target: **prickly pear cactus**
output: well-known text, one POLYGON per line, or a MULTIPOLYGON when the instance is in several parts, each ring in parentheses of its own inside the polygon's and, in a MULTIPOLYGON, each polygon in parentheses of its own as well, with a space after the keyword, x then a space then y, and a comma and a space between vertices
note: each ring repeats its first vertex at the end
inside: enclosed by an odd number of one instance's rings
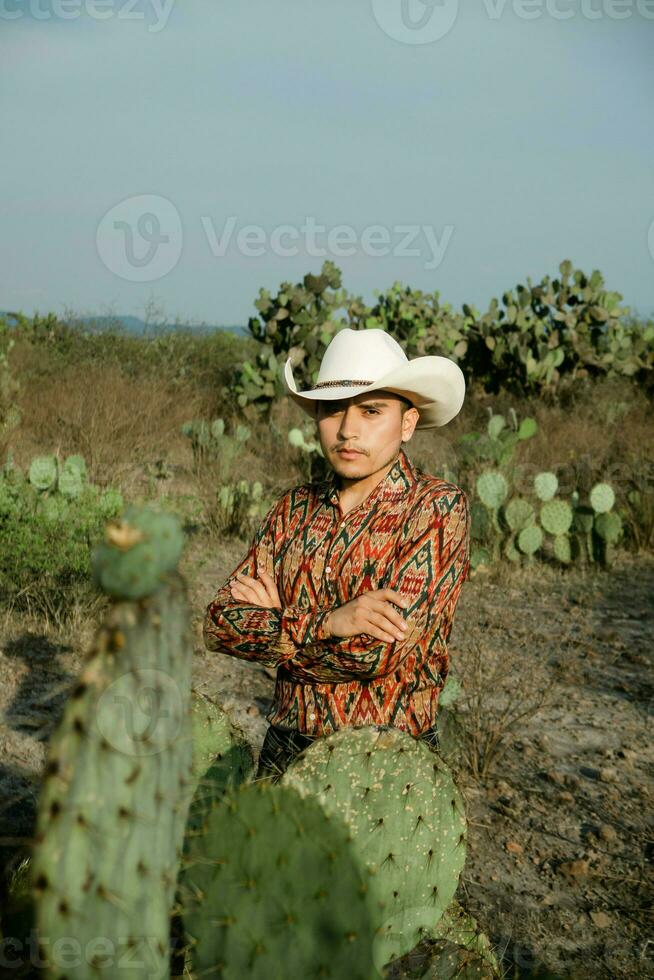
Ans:
POLYGON ((78 980, 119 975, 126 980, 168 978, 170 916, 187 812, 192 763, 190 699, 192 651, 186 583, 177 572, 171 572, 156 592, 137 603, 117 602, 112 606, 73 689, 60 724, 50 743, 38 806, 32 870, 38 934, 49 941, 40 948, 50 976, 78 980), (66 955, 56 955, 58 939, 66 939, 66 955), (69 955, 71 941, 79 955, 69 955))
MULTIPOLYGON (((457 900, 453 900, 449 905, 434 931, 435 938, 446 940, 467 951, 476 954, 474 961, 469 959, 469 966, 480 971, 479 976, 500 977, 501 972, 498 960, 492 950, 491 944, 487 935, 481 931, 475 918, 465 910, 457 900)), ((470 976, 477 975, 471 972, 470 976)), ((432 975, 438 977, 438 973, 432 975)))
POLYGON ((608 511, 597 514, 594 521, 594 529, 597 537, 599 558, 603 565, 608 566, 615 560, 615 545, 623 533, 622 521, 618 513, 613 511, 608 511))
POLYGON ((65 461, 58 475, 57 488, 62 495, 70 499, 77 499, 81 495, 87 480, 87 472, 85 460, 81 455, 70 455, 65 461))
POLYGON ((422 742, 397 729, 374 726, 342 729, 311 744, 290 763, 279 784, 295 788, 305 796, 314 796, 327 811, 344 819, 350 828, 361 865, 371 873, 370 886, 375 916, 375 967, 380 971, 389 960, 410 950, 436 925, 455 892, 465 859, 466 822, 462 797, 445 762, 422 742))
MULTIPOLYGON (((228 715, 218 704, 205 694, 193 690, 191 708, 193 751, 193 777, 188 787, 190 800, 184 833, 183 854, 187 854, 195 835, 204 824, 211 811, 226 794, 251 778, 255 769, 254 754, 243 731, 231 721, 228 715)), ((183 925, 180 914, 182 905, 180 890, 177 886, 171 920, 171 971, 173 976, 182 976, 188 961, 183 925)))
POLYGON ((268 980, 272 977, 368 980, 373 976, 372 965, 373 935, 366 872, 358 866, 347 826, 338 817, 328 815, 315 799, 301 797, 294 789, 261 781, 242 786, 211 811, 201 831, 194 838, 190 853, 183 859, 179 883, 191 976, 217 975, 227 980, 268 980))
POLYGON ((483 955, 449 939, 439 939, 433 944, 430 954, 430 965, 427 972, 423 974, 424 980, 492 980, 502 976, 483 955))
POLYGON ((439 694, 436 721, 436 725, 439 736, 439 744, 438 753, 450 767, 455 768, 458 764, 460 759, 463 735, 461 723, 454 706, 460 696, 462 689, 460 684, 452 674, 448 673, 445 684, 439 694))
POLYGON ((193 745, 193 795, 187 819, 186 834, 201 823, 213 806, 228 790, 233 789, 251 778, 255 767, 254 754, 243 731, 233 723, 226 712, 213 699, 193 690, 191 709, 193 745))

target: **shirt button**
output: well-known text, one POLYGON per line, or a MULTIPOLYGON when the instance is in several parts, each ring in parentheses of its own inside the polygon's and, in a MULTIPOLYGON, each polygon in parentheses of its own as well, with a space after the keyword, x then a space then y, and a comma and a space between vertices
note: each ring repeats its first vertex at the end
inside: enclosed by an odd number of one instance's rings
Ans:
POLYGON ((328 572, 328 573, 332 571, 331 566, 326 566, 326 572, 328 572))
POLYGON ((315 713, 310 713, 309 716, 310 720, 315 720, 315 713))

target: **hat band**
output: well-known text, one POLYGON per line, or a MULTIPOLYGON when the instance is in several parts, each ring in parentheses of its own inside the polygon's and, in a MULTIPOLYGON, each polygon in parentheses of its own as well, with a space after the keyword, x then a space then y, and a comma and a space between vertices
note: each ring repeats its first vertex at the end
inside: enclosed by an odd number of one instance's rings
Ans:
POLYGON ((335 381, 327 381, 318 383, 313 385, 310 390, 314 390, 319 388, 330 387, 355 386, 366 386, 374 383, 373 381, 367 380, 337 380, 335 381))

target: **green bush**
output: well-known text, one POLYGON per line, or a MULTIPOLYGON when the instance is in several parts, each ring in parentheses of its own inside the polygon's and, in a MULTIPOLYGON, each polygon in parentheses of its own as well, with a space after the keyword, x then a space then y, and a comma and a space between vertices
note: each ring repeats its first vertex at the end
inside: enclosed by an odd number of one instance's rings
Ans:
POLYGON ((61 622, 66 620, 76 603, 92 607, 96 604, 97 594, 91 583, 90 551, 101 538, 106 521, 119 515, 123 506, 122 494, 112 488, 102 491, 97 487, 86 483, 84 462, 81 457, 69 457, 62 466, 54 455, 34 458, 26 477, 10 460, 0 472, 0 534, 3 544, 0 554, 0 601, 4 604, 61 622))

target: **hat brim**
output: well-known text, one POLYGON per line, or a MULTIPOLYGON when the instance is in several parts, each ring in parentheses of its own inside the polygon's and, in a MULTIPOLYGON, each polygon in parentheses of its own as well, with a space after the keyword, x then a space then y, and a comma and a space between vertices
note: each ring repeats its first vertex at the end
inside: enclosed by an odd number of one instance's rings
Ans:
POLYGON ((283 375, 288 394, 307 414, 316 420, 318 402, 351 398, 364 392, 371 392, 383 389, 392 391, 407 398, 418 410, 421 416, 415 428, 430 428, 444 425, 457 415, 463 404, 466 386, 463 372, 453 360, 439 355, 425 355, 411 360, 369 385, 359 386, 338 386, 298 391, 293 374, 290 356, 286 361, 283 375))

